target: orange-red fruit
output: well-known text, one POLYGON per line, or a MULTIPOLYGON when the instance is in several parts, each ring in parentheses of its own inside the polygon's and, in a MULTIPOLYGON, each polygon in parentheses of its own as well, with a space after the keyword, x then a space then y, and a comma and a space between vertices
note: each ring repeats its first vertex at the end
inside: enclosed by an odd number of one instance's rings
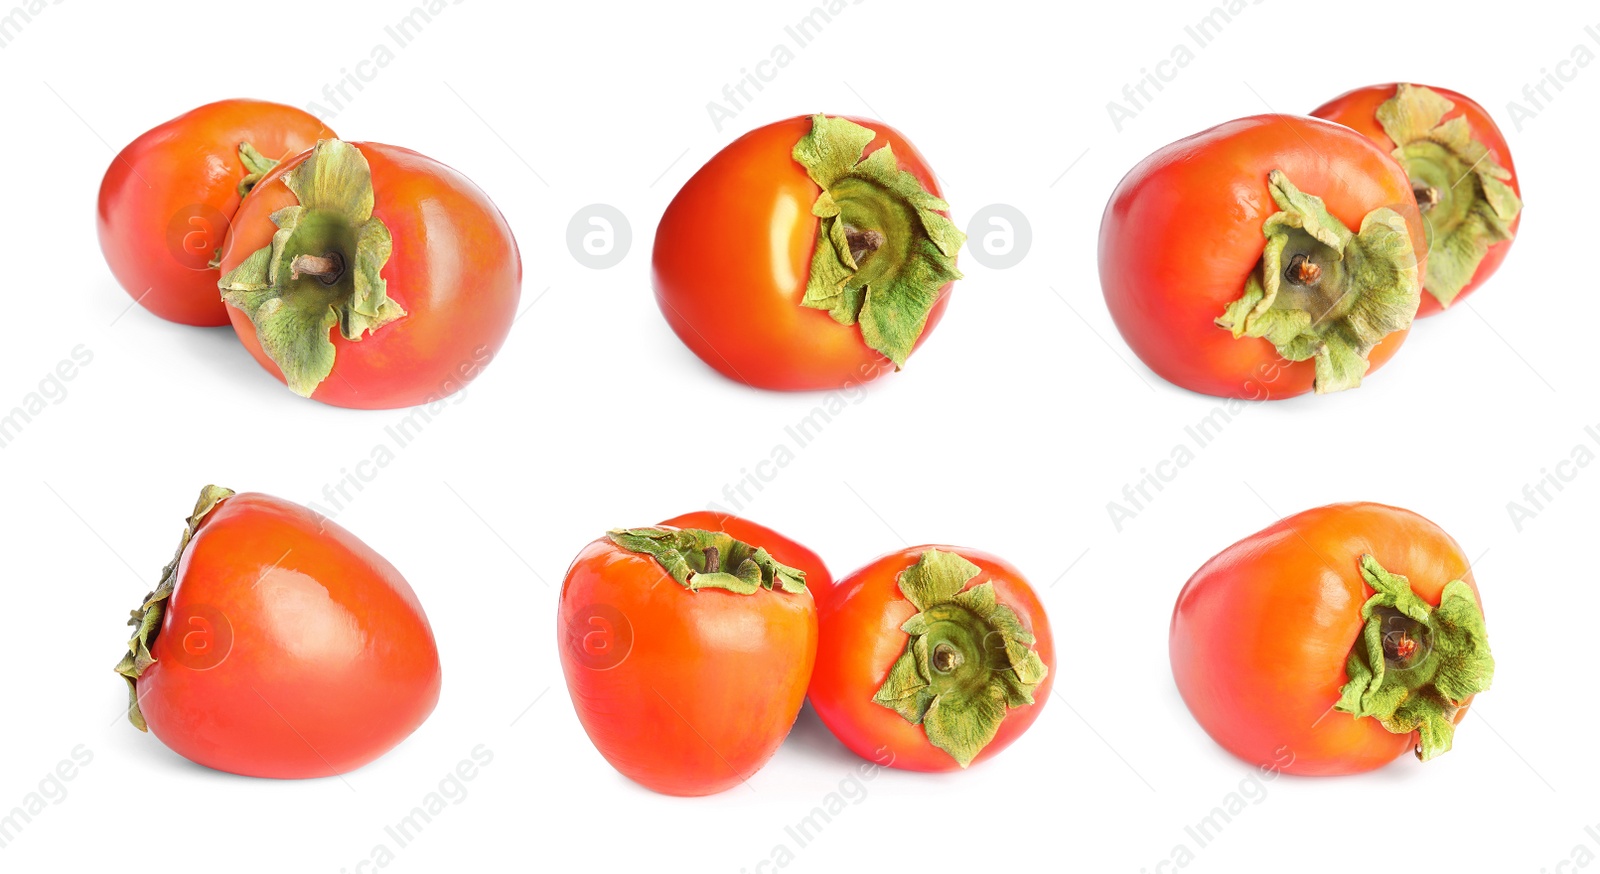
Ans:
POLYGON ((435 708, 441 689, 441 669, 432 630, 415 593, 394 566, 344 528, 304 507, 266 495, 245 492, 226 499, 203 519, 179 562, 178 581, 151 651, 156 660, 137 681, 140 707, 151 732, 177 753, 207 767, 248 776, 283 778, 326 777, 354 770, 386 753, 416 730, 435 708))
POLYGON ((1375 718, 1360 718, 1332 709, 1348 679, 1345 663, 1364 632, 1361 607, 1373 594, 1360 572, 1360 557, 1371 554, 1391 573, 1409 578, 1412 590, 1428 604, 1438 605, 1445 584, 1459 578, 1478 591, 1460 546, 1437 525, 1410 511, 1373 503, 1350 503, 1321 507, 1288 517, 1230 546, 1204 564, 1185 585, 1177 601, 1170 627, 1170 658, 1176 684, 1191 713, 1217 743, 1248 763, 1298 775, 1343 775, 1376 769, 1417 748, 1418 735, 1391 733, 1375 718))
POLYGON ((589 544, 575 559, 563 584, 558 611, 558 642, 567 686, 581 724, 601 755, 623 775, 658 793, 695 797, 725 791, 747 780, 771 758, 792 727, 803 702, 817 648, 817 615, 809 593, 790 594, 768 589, 744 596, 713 587, 692 592, 674 580, 651 557, 626 550, 604 537, 589 544))

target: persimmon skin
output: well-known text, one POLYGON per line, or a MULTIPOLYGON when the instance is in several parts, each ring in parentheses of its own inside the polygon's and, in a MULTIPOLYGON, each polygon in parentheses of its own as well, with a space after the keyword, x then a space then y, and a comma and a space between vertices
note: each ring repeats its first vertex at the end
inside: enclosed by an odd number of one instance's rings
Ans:
POLYGON ((817 614, 809 593, 789 594, 765 590, 746 596, 709 588, 691 592, 671 578, 651 557, 628 551, 603 537, 589 544, 575 559, 563 583, 558 610, 558 644, 568 690, 583 728, 602 756, 624 776, 655 792, 678 796, 703 796, 725 791, 749 779, 773 756, 798 717, 817 650, 817 614), (626 639, 625 648, 599 662, 592 657, 599 648, 587 648, 594 634, 606 635, 605 646, 626 639))
MULTIPOLYGON (((1282 520, 1230 546, 1202 566, 1182 588, 1171 621, 1169 651, 1176 685, 1188 709, 1216 742, 1238 758, 1255 765, 1303 775, 1344 775, 1374 770, 1417 748, 1418 735, 1390 733, 1374 718, 1359 719, 1332 709, 1348 679, 1345 662, 1362 635, 1361 607, 1373 594, 1360 573, 1360 556, 1370 553, 1391 573, 1407 577, 1415 594, 1436 607, 1447 582, 1463 579, 1479 597, 1465 554, 1454 540, 1434 523, 1410 511, 1371 502, 1324 506, 1282 520)), ((1467 711, 1465 705, 1454 718, 1457 724, 1467 711)))
MULTIPOLYGON (((868 382, 896 369, 890 360, 862 342, 859 325, 840 325, 825 311, 801 306, 820 223, 810 210, 821 191, 791 154, 796 144, 812 130, 811 116, 799 116, 749 131, 722 150, 686 182, 666 210, 658 227, 652 258, 652 279, 658 304, 671 329, 690 350, 725 377, 760 388, 791 391, 836 389, 868 382)), ((938 182, 923 156, 896 129, 875 120, 847 117, 878 134, 863 151, 864 156, 890 144, 901 170, 911 173, 931 195, 942 197, 938 182)), ((943 286, 913 350, 920 347, 943 317, 953 283, 943 286)))
MULTIPOLYGON (((404 148, 375 143, 356 142, 371 169, 375 217, 384 222, 393 238, 392 254, 380 272, 389 294, 408 314, 352 342, 335 330, 329 332, 336 351, 333 369, 310 397, 333 406, 361 409, 392 409, 437 402, 465 387, 482 372, 503 345, 516 315, 522 280, 521 256, 509 225, 489 197, 465 176, 430 158, 404 148)), ((313 154, 308 151, 282 163, 260 181, 239 209, 222 255, 221 274, 226 275, 257 250, 270 245, 277 228, 270 214, 299 202, 281 178, 313 154)), ((249 315, 230 305, 226 313, 244 346, 262 367, 283 383, 283 373, 262 347, 249 315)))
POLYGON ((149 130, 124 148, 108 167, 98 195, 97 230, 103 254, 118 283, 147 310, 164 319, 187 325, 213 327, 230 323, 217 284, 219 273, 207 265, 224 241, 229 224, 242 201, 237 189, 247 172, 238 155, 240 144, 247 142, 267 158, 280 161, 293 156, 334 135, 319 119, 297 108, 259 100, 233 99, 201 106, 149 130))
POLYGON ((433 632, 415 592, 391 564, 345 529, 301 506, 266 495, 245 492, 225 499, 204 518, 180 560, 178 581, 151 652, 157 660, 137 681, 140 707, 151 732, 175 752, 206 767, 242 775, 275 778, 314 778, 346 773, 375 760, 413 733, 433 711, 441 690, 442 674, 433 632))
POLYGON ((818 605, 833 585, 833 579, 823 559, 811 549, 765 526, 729 513, 707 510, 687 513, 662 522, 661 526, 682 529, 690 528, 724 532, 738 540, 763 547, 779 562, 805 572, 806 587, 818 605))
POLYGON ((900 627, 918 611, 899 590, 899 576, 930 549, 958 554, 979 567, 981 572, 968 586, 992 582, 999 602, 1011 607, 1036 638, 1035 649, 1049 672, 1033 693, 1035 704, 1008 710, 996 736, 973 760, 969 768, 997 756, 1030 728, 1048 700, 1056 673, 1053 639, 1042 603, 1017 568, 995 555, 963 547, 935 545, 913 547, 885 555, 840 580, 819 611, 821 634, 816 665, 810 681, 809 700, 821 720, 844 745, 867 761, 912 771, 943 772, 962 770, 951 754, 931 744, 922 726, 907 722, 898 712, 872 701, 896 661, 905 652, 908 636, 900 627))
MULTIPOLYGON (((1402 214, 1420 260, 1425 242, 1424 229, 1409 179, 1396 162, 1369 139, 1341 125, 1316 119, 1282 115, 1262 115, 1231 121, 1165 146, 1137 164, 1120 183, 1105 208, 1099 241, 1099 272, 1104 296, 1117 328, 1136 355, 1162 379, 1200 394, 1256 400, 1289 398, 1313 391, 1314 361, 1289 362, 1264 338, 1238 337, 1214 323, 1229 303, 1240 297, 1264 250, 1263 222, 1279 209, 1268 192, 1268 173, 1281 169, 1300 190, 1323 199, 1330 213, 1354 232, 1371 210, 1387 207, 1402 214)), ((1407 331, 1395 331, 1370 351, 1368 376, 1387 362, 1404 342, 1407 331)))
MULTIPOLYGON (((1355 89, 1337 97, 1312 111, 1310 115, 1347 126, 1371 139, 1386 151, 1392 152, 1396 147, 1377 120, 1376 111, 1380 105, 1394 97, 1397 85, 1391 83, 1355 89)), ((1423 86, 1452 101, 1456 106, 1444 116, 1444 121, 1464 116, 1475 138, 1490 151, 1492 159, 1513 174, 1506 182, 1521 199, 1520 183, 1509 147, 1501 131, 1483 106, 1456 91, 1434 86, 1423 86)), ((1466 298, 1498 270, 1508 253, 1520 225, 1521 211, 1509 226, 1514 237, 1491 245, 1469 283, 1458 294, 1451 305, 1466 298)), ((1424 291, 1418 314, 1419 318, 1438 314, 1445 309, 1434 296, 1424 291)))

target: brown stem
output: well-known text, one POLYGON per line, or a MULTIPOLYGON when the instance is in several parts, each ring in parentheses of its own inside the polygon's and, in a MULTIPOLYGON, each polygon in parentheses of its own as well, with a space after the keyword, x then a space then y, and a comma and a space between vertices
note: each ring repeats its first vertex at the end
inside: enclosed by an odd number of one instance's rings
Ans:
POLYGON ((1424 212, 1428 211, 1440 201, 1442 196, 1440 190, 1435 186, 1414 185, 1414 194, 1420 210, 1424 212))
POLYGON ((1296 254, 1291 259, 1285 271, 1285 278, 1292 284, 1299 286, 1311 286, 1317 284, 1322 274, 1322 269, 1316 264, 1303 254, 1296 254))
POLYGON ((333 285, 342 277, 344 270, 344 259, 338 252, 330 252, 323 256, 304 254, 295 257, 291 263, 291 279, 297 280, 304 276, 316 277, 323 285, 333 285))
POLYGON ((1384 631, 1381 643, 1385 660, 1393 667, 1403 669, 1411 666, 1418 657, 1424 654, 1428 641, 1426 628, 1411 618, 1395 611, 1384 613, 1384 631))
POLYGON ((716 573, 720 572, 720 552, 718 548, 714 546, 708 546, 703 549, 704 559, 704 568, 703 573, 716 573))
POLYGON ((859 264, 863 258, 880 248, 886 240, 882 233, 873 229, 859 230, 847 230, 846 239, 853 260, 859 264))
POLYGON ((941 673, 948 673, 956 669, 965 661, 961 651, 947 644, 939 644, 934 650, 932 659, 934 668, 941 673))

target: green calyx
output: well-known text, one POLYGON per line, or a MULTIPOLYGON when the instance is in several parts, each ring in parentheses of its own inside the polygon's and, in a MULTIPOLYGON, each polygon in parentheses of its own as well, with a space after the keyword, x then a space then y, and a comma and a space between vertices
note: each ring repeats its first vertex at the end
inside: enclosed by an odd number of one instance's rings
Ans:
POLYGON ((238 157, 246 171, 237 188, 238 193, 241 198, 247 195, 261 179, 275 168, 279 162, 261 155, 249 142, 241 142, 238 146, 238 157))
MULTIPOLYGON (((248 142, 240 142, 237 149, 238 158, 246 173, 236 188, 239 198, 245 198, 258 182, 275 168, 279 162, 264 156, 248 142)), ((207 266, 214 270, 220 267, 222 247, 214 249, 213 256, 207 266)))
POLYGON ((909 636, 905 649, 872 699, 876 703, 895 711, 910 723, 922 725, 930 743, 949 754, 965 769, 997 734, 1009 708, 1033 705, 1035 691, 1049 671, 1033 647, 1035 639, 1011 607, 998 602, 992 582, 966 587, 982 570, 956 553, 928 550, 898 578, 899 591, 920 611, 901 626, 909 636))
POLYGON ((1446 583, 1438 607, 1431 606, 1413 592, 1406 577, 1387 573, 1372 555, 1361 557, 1362 576, 1375 593, 1362 607, 1363 635, 1350 654, 1346 667, 1348 679, 1334 708, 1357 718, 1374 717, 1391 733, 1418 733, 1417 758, 1425 761, 1451 749, 1456 715, 1472 696, 1489 688, 1495 665, 1487 643, 1484 620, 1471 588, 1460 579, 1446 583))
POLYGON ((1318 394, 1357 387, 1368 368, 1368 353, 1388 335, 1410 326, 1420 302, 1420 283, 1412 240, 1404 218, 1392 209, 1380 207, 1364 216, 1359 232, 1353 233, 1327 210, 1321 198, 1301 192, 1280 170, 1269 173, 1269 190, 1279 209, 1262 224, 1266 242, 1260 264, 1247 280, 1243 296, 1228 305, 1216 324, 1239 337, 1265 338, 1289 361, 1315 361, 1314 389, 1318 394))
POLYGON ((1447 308, 1472 279, 1491 245, 1513 239, 1512 227, 1523 205, 1510 184, 1511 172, 1496 162, 1487 147, 1476 139, 1465 116, 1442 120, 1456 106, 1451 100, 1425 87, 1400 83, 1394 96, 1377 108, 1376 119, 1397 147, 1392 154, 1411 177, 1429 234, 1425 289, 1447 308))
POLYGON ((374 197, 369 164, 357 147, 339 140, 322 140, 302 163, 281 177, 300 202, 271 214, 278 229, 269 245, 255 252, 219 281, 223 299, 250 317, 262 348, 278 366, 291 390, 307 398, 333 370, 336 350, 329 333, 336 327, 345 340, 355 342, 407 314, 389 295, 381 271, 391 255, 392 243, 388 228, 373 215, 374 197))
POLYGON ((859 325, 864 342, 901 368, 910 354, 944 285, 962 277, 954 263, 966 236, 947 218, 948 204, 926 191, 914 175, 901 170, 888 143, 864 158, 862 152, 877 134, 847 119, 818 115, 812 117, 813 128, 795 145, 792 154, 822 191, 811 210, 821 220, 802 306, 826 311, 841 325, 859 325))
POLYGON ((765 549, 742 542, 725 533, 694 529, 637 528, 612 530, 606 536, 622 549, 648 556, 656 561, 673 580, 692 592, 708 588, 721 589, 738 595, 749 595, 764 590, 798 594, 806 590, 805 572, 779 563, 765 549))
POLYGON ((232 490, 208 484, 202 491, 192 513, 187 520, 186 527, 172 561, 165 566, 157 587, 143 599, 140 606, 132 611, 128 624, 136 629, 127 646, 127 652, 114 669, 126 680, 129 692, 128 719, 140 731, 149 731, 140 709, 137 682, 146 670, 157 661, 150 651, 162 625, 168 600, 176 588, 178 567, 184 552, 204 518, 223 501, 235 494, 232 490))

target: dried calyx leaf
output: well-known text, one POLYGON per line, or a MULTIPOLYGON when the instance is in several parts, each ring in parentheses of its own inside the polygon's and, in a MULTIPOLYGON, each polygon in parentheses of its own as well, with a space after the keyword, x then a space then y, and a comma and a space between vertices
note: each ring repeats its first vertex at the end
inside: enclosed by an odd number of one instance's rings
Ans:
POLYGON ((954 264, 965 235, 944 215, 949 205, 925 190, 915 176, 901 169, 888 143, 863 158, 863 152, 876 136, 873 131, 847 119, 818 115, 812 117, 813 128, 794 146, 793 157, 822 190, 811 210, 821 221, 802 306, 826 311, 841 325, 859 325, 864 342, 900 367, 906 362, 944 285, 961 277, 954 264))
POLYGON ((1410 326, 1420 302, 1420 286, 1412 239, 1404 218, 1392 209, 1378 208, 1365 216, 1356 234, 1328 212, 1321 198, 1303 192, 1283 173, 1274 169, 1269 176, 1269 191, 1279 210, 1264 221, 1265 246, 1259 267, 1248 277, 1243 296, 1228 305, 1215 323, 1238 337, 1266 338, 1287 361, 1315 360, 1315 392, 1324 393, 1357 387, 1369 367, 1368 355, 1387 335, 1410 326))
POLYGON ((178 568, 183 554, 205 517, 223 501, 235 494, 232 490, 209 484, 202 491, 193 511, 187 520, 185 529, 173 558, 164 568, 158 586, 143 599, 140 606, 132 611, 128 624, 136 629, 128 643, 127 652, 114 669, 125 678, 129 693, 128 717, 131 723, 143 732, 149 729, 139 706, 137 681, 156 660, 151 651, 165 615, 166 603, 176 589, 178 568))
POLYGON ((1375 594, 1362 606, 1363 634, 1349 655, 1346 668, 1348 679, 1334 708, 1357 718, 1374 717, 1391 733, 1418 733, 1417 757, 1425 761, 1451 749, 1457 712, 1471 697, 1491 687, 1495 664, 1489 649, 1483 617, 1470 586, 1458 579, 1445 584, 1437 608, 1415 595, 1406 577, 1387 572, 1371 554, 1361 557, 1362 576, 1375 594))
POLYGON ((270 245, 257 250, 221 279, 219 286, 224 300, 247 315, 254 324, 262 349, 281 370, 290 389, 307 398, 333 370, 336 350, 330 335, 335 326, 345 340, 356 342, 407 314, 390 296, 381 272, 392 252, 390 230, 373 213, 375 205, 370 166, 357 146, 338 140, 322 140, 304 161, 280 177, 300 203, 274 212, 270 218, 278 228, 270 245))
POLYGON ((764 590, 795 594, 805 592, 805 572, 782 564, 763 548, 742 542, 725 533, 694 529, 637 528, 612 530, 606 536, 622 549, 648 556, 657 562, 673 580, 692 592, 707 588, 715 588, 742 595, 749 595, 764 590))
POLYGON ((1491 246, 1513 238, 1512 227, 1523 205, 1511 185, 1512 173, 1496 161, 1493 153, 1476 138, 1464 114, 1446 121, 1443 117, 1455 109, 1455 102, 1426 87, 1400 83, 1393 98, 1380 105, 1375 115, 1385 132, 1397 146, 1393 153, 1422 197, 1429 242, 1425 289, 1447 308, 1472 279, 1491 246))
POLYGON ((997 735, 1009 709, 1034 704, 1034 692, 1049 672, 1034 648, 1035 638, 1011 607, 998 601, 992 582, 967 587, 982 569, 958 554, 930 549, 898 577, 900 592, 920 611, 901 626, 909 636, 905 649, 874 696, 874 702, 897 712, 910 723, 922 725, 930 743, 950 755, 965 769, 997 735))
POLYGON ((263 156, 250 142, 241 142, 238 146, 238 157, 246 172, 236 190, 241 198, 249 194, 256 184, 276 167, 279 161, 263 156))

